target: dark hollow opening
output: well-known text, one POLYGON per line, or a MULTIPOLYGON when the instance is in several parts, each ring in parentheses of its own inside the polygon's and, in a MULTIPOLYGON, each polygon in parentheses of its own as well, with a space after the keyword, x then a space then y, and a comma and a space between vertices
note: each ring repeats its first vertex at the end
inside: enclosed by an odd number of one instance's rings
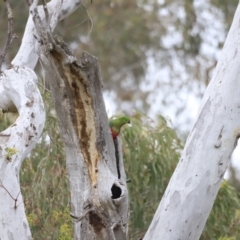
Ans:
POLYGON ((117 186, 114 184, 111 189, 112 195, 112 199, 116 199, 120 197, 122 192, 121 188, 117 186))

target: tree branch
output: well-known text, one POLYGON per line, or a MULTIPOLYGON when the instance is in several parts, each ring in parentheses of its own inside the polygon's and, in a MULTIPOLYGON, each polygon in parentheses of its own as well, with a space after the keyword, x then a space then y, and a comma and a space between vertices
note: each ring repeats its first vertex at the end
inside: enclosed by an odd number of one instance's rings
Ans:
POLYGON ((240 103, 240 83, 239 79, 240 59, 240 30, 239 26, 240 16, 240 5, 238 5, 233 22, 224 45, 222 52, 212 78, 205 92, 199 111, 198 117, 189 135, 180 159, 168 185, 150 226, 143 240, 162 239, 166 240, 171 239, 185 239, 192 240, 199 239, 211 210, 223 179, 224 174, 230 162, 230 158, 240 135, 240 113, 239 109, 240 103))
POLYGON ((27 220, 20 190, 19 173, 21 165, 25 158, 36 144, 43 130, 45 119, 45 111, 41 95, 37 87, 37 76, 31 69, 25 67, 16 69, 13 68, 4 70, 3 74, 0 75, 0 108, 10 110, 14 106, 17 110, 19 115, 15 123, 3 131, 0 135, 0 170, 1 174, 0 189, 0 200, 1 198, 0 214, 5 221, 0 221, 0 239, 8 239, 10 235, 12 239, 19 239, 19 235, 21 239, 31 239, 31 235, 29 226, 27 220), (12 201, 8 201, 7 193, 14 201, 14 208, 12 201), (4 224, 6 220, 9 225, 4 224))
MULTIPOLYGON (((34 69, 38 60, 39 42, 35 39, 38 39, 38 35, 36 31, 35 26, 32 19, 32 16, 29 16, 26 26, 23 38, 22 39, 22 43, 18 52, 12 62, 12 65, 17 66, 26 66, 32 69, 34 69)), ((82 0, 52 0, 46 4, 49 16, 50 20, 51 18, 50 24, 50 28, 52 32, 57 24, 57 22, 61 21, 68 16, 80 6, 82 0)), ((30 0, 26 0, 31 9, 34 4, 38 10, 40 16, 42 20, 46 21, 46 17, 44 11, 43 6, 36 6, 35 1, 30 0)))
POLYGON ((0 73, 1 71, 2 64, 3 62, 7 52, 11 45, 13 40, 17 38, 18 37, 14 34, 13 33, 13 16, 10 4, 9 4, 8 0, 3 0, 7 9, 8 19, 8 27, 7 40, 4 48, 0 55, 0 73))

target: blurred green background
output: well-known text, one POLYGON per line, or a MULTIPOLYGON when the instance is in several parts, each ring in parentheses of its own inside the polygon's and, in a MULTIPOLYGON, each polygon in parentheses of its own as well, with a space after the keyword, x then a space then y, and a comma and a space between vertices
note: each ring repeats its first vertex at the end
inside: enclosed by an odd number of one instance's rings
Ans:
MULTIPOLYGON (((232 20, 238 1, 234 0, 230 1, 213 0, 209 1, 174 0, 129 0, 101 1, 93 0, 92 4, 88 1, 67 19, 60 23, 55 32, 63 37, 78 57, 84 49, 98 58, 101 68, 104 85, 104 93, 110 96, 118 112, 129 112, 132 117, 132 126, 123 128, 122 134, 124 159, 127 177, 133 181, 128 184, 129 189, 131 210, 129 228, 129 240, 141 239, 147 229, 178 161, 187 133, 178 136, 182 129, 165 117, 164 111, 158 111, 153 119, 148 117, 152 110, 152 105, 162 105, 171 108, 167 96, 173 94, 176 99, 180 98, 177 93, 184 88, 191 93, 197 85, 196 97, 201 98, 205 88, 210 80, 218 56, 203 49, 212 49, 217 52, 221 49, 232 20), (163 91, 163 102, 155 102, 151 91, 146 86, 151 84, 154 71, 159 69, 168 69, 169 74, 167 80, 162 76, 154 87, 160 91, 168 86, 169 91, 163 91), (153 71, 148 70, 153 66, 153 71)), ((43 134, 36 147, 24 162, 21 169, 21 185, 25 206, 34 240, 49 239, 69 240, 73 238, 72 220, 69 215, 70 206, 68 183, 63 145, 59 134, 50 94, 40 87, 45 103, 47 114, 47 119, 43 134)), ((228 182, 224 180, 202 236, 200 240, 240 240, 240 208, 239 183, 237 177, 233 177, 228 182)), ((19 48, 28 14, 26 1, 10 0, 14 16, 14 28, 20 39, 14 41, 6 60, 6 64, 10 63, 19 48)), ((4 46, 7 31, 6 10, 2 0, 0 6, 1 19, 0 24, 1 33, 0 38, 0 46, 4 46)), ((0 115, 0 127, 2 131, 15 120, 17 116, 9 114, 0 115)), ((184 101, 181 105, 176 106, 176 117, 180 116, 184 109, 184 101)), ((233 176, 236 170, 232 169, 233 176)), ((40 67, 38 71, 40 76, 40 67)))
MULTIPOLYGON (((132 123, 131 126, 126 126, 121 133, 122 137, 125 168, 127 176, 131 181, 128 185, 130 197, 130 207, 129 240, 142 239, 149 225, 180 156, 181 151, 183 147, 183 143, 177 136, 174 130, 168 126, 171 124, 164 118, 160 116, 154 121, 141 113, 137 113, 131 118, 132 123)), ((21 182, 21 187, 28 219, 34 240, 47 239, 51 239, 68 240, 73 239, 73 226, 71 217, 69 216, 70 210, 70 200, 64 150, 62 142, 59 134, 55 115, 49 93, 45 92, 43 95, 47 112, 47 121, 41 138, 35 149, 31 153, 22 165, 20 176, 21 182)), ((219 193, 201 238, 201 240, 227 240, 240 239, 240 200, 239 192, 226 181, 224 181, 221 186, 219 193)), ((0 114, 0 123, 1 130, 7 127, 17 117, 9 113, 7 114, 0 114)))

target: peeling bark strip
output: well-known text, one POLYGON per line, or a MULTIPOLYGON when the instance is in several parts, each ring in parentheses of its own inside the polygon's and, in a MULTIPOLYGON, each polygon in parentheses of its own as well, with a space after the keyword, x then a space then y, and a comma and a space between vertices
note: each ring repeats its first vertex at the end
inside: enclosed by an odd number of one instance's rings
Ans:
MULTIPOLYGON (((79 140, 79 146, 81 150, 88 167, 89 175, 91 180, 91 184, 95 185, 97 181, 97 177, 98 173, 97 164, 98 163, 100 154, 99 153, 96 144, 97 135, 96 131, 95 114, 93 104, 93 97, 87 83, 87 79, 85 73, 81 69, 85 68, 75 63, 68 65, 64 65, 64 57, 57 51, 53 49, 51 53, 54 59, 57 59, 57 64, 62 66, 62 78, 64 81, 64 86, 66 87, 67 91, 65 95, 69 102, 69 108, 71 119, 79 140)), ((59 43, 63 44, 61 38, 57 37, 55 38, 59 43)), ((68 53, 70 52, 65 45, 63 46, 68 53)))
POLYGON ((78 70, 74 65, 71 65, 71 79, 67 78, 69 84, 73 92, 72 98, 69 100, 74 102, 74 112, 71 116, 76 122, 76 129, 78 137, 80 141, 80 147, 82 151, 84 156, 84 160, 85 160, 87 164, 92 185, 95 185, 97 181, 97 175, 98 171, 97 167, 97 163, 99 160, 99 153, 96 144, 97 135, 96 131, 95 114, 93 107, 93 100, 89 93, 87 88, 86 79, 83 72, 78 70))

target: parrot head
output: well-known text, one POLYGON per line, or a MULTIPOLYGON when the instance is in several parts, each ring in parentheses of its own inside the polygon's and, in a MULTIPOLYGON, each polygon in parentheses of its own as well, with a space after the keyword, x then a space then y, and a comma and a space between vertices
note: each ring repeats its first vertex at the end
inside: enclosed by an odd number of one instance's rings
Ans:
POLYGON ((123 125, 128 123, 129 125, 130 123, 130 118, 127 116, 123 116, 119 118, 123 124, 123 125))

